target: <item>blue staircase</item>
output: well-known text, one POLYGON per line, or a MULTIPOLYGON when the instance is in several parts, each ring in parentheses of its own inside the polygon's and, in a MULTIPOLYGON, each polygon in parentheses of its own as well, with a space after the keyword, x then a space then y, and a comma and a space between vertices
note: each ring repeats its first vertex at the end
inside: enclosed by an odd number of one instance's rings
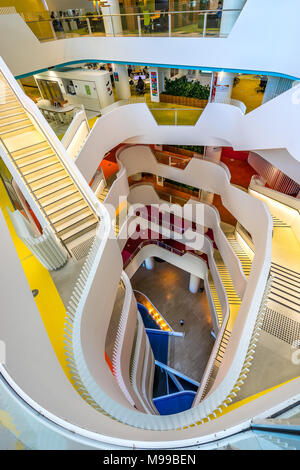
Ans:
POLYGON ((161 330, 149 313, 147 308, 143 304, 138 303, 138 310, 142 318, 155 360, 155 370, 153 390, 153 401, 159 413, 162 415, 174 414, 191 408, 195 395, 200 384, 168 366, 168 358, 169 342, 172 332, 161 330))
POLYGON ((174 393, 167 395, 158 397, 153 399, 153 403, 154 403, 160 415, 168 415, 178 413, 186 410, 191 408, 196 392, 194 391, 182 391, 174 393))

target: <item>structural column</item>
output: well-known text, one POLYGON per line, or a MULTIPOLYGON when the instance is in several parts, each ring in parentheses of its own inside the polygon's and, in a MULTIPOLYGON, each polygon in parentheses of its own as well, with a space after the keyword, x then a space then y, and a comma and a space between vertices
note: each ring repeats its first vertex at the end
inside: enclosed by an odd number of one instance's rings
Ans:
MULTIPOLYGON (((228 36, 232 29, 240 13, 239 11, 223 11, 222 14, 220 29, 220 35, 221 37, 228 36)), ((223 3, 223 10, 241 10, 245 4, 247 0, 224 0, 223 3)))
POLYGON ((212 102, 219 103, 224 103, 229 104, 230 102, 233 85, 235 74, 227 72, 221 72, 215 73, 212 94, 212 102))
POLYGON ((197 276, 193 274, 190 274, 189 291, 194 294, 198 292, 200 284, 200 278, 197 276))
POLYGON ((220 161, 221 157, 222 149, 222 147, 219 147, 207 146, 205 150, 205 157, 209 158, 210 160, 211 161, 216 162, 216 163, 220 161))
MULTIPOLYGON (((107 36, 114 36, 121 35, 122 33, 122 28, 121 17, 119 16, 105 16, 103 20, 104 24, 105 32, 107 36)), ((103 15, 120 15, 119 3, 118 0, 110 0, 109 2, 109 6, 105 6, 100 3, 101 7, 101 11, 103 15)))
POLYGON ((152 257, 148 257, 150 258, 145 259, 145 266, 147 270, 152 270, 154 267, 154 258, 152 257))
POLYGON ((162 68, 154 67, 150 67, 149 70, 150 87, 151 99, 152 102, 159 102, 160 100, 160 93, 165 90, 164 89, 164 69, 162 68))
POLYGON ((263 98, 262 103, 263 104, 274 98, 284 92, 291 88, 293 83, 291 79, 281 77, 269 76, 268 77, 267 84, 265 90, 263 98))
POLYGON ((120 100, 126 100, 130 98, 131 96, 130 88, 129 83, 128 71, 126 65, 120 64, 113 64, 114 84, 115 82, 116 92, 120 100))

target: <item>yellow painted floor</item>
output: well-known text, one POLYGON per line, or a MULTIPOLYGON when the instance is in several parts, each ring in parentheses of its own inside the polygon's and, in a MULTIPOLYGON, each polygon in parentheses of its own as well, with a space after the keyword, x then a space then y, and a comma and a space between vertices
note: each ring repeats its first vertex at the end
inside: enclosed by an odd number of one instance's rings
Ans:
POLYGON ((247 113, 255 109, 261 105, 264 94, 256 91, 259 86, 260 80, 251 75, 238 76, 240 80, 237 85, 233 87, 232 92, 232 98, 242 101, 246 105, 247 109, 247 113))
POLYGON ((4 216, 25 274, 31 289, 38 289, 39 293, 35 299, 38 308, 50 340, 61 366, 68 377, 70 377, 66 364, 63 345, 63 333, 65 314, 65 308, 56 288, 49 273, 33 255, 30 251, 17 236, 7 211, 6 206, 13 211, 14 209, 2 181, 0 179, 0 207, 3 212, 4 216))
POLYGON ((295 271, 300 272, 300 245, 291 227, 275 227, 273 228, 272 251, 272 261, 281 265, 287 268, 295 271))

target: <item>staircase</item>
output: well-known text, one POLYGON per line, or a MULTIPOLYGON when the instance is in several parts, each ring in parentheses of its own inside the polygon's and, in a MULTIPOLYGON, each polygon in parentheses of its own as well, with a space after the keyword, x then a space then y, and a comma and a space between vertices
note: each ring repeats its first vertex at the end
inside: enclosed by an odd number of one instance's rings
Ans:
POLYGON ((212 387, 213 385, 221 364, 223 360, 224 355, 231 336, 231 332, 225 328, 215 359, 215 361, 212 367, 204 388, 202 393, 201 400, 203 400, 208 393, 212 387))
POLYGON ((210 272, 209 270, 208 279, 208 280, 212 297, 218 319, 219 326, 220 324, 221 326, 223 318, 221 305, 220 303, 218 294, 212 277, 210 272))
POLYGON ((101 194, 100 194, 97 196, 100 202, 103 203, 104 203, 106 197, 108 193, 110 188, 106 186, 102 191, 101 194))
POLYGON ((239 260, 240 260, 242 267, 244 273, 247 278, 249 277, 252 265, 252 261, 246 252, 239 243, 237 239, 235 238, 234 234, 229 234, 231 235, 227 235, 227 237, 228 241, 239 260))
POLYGON ((4 147, 5 151, 31 194, 54 232, 68 250, 70 254, 74 254, 78 245, 93 240, 99 219, 83 194, 41 128, 33 122, 33 118, 29 115, 3 75, 0 72, 0 144, 4 147))
POLYGON ((220 259, 216 259, 216 265, 228 299, 229 306, 235 305, 239 306, 241 304, 241 300, 239 296, 237 294, 233 285, 232 279, 226 266, 220 259))
POLYGON ((271 265, 271 274, 273 279, 270 292, 269 299, 285 308, 287 308, 291 311, 300 314, 300 273, 285 267, 273 262, 271 265))
POLYGON ((288 224, 283 221, 272 214, 271 214, 273 221, 273 227, 291 227, 288 224))

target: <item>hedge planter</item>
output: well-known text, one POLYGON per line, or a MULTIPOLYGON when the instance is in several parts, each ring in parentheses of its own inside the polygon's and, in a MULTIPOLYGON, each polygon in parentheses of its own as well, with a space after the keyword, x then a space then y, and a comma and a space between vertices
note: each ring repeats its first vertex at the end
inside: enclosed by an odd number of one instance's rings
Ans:
POLYGON ((177 96, 169 95, 162 93, 160 95, 160 102, 175 104, 188 106, 201 108, 205 108, 208 102, 208 100, 201 100, 196 98, 192 98, 181 96, 177 96))

